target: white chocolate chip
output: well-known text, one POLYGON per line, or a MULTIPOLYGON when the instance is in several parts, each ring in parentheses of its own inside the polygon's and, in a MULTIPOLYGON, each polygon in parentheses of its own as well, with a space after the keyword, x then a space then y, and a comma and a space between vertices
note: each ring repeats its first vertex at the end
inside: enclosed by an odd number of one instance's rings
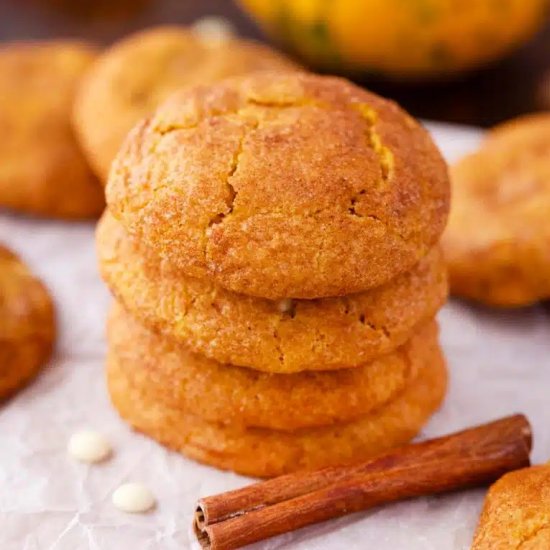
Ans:
POLYGON ((293 308, 293 300, 289 298, 285 298, 285 299, 280 300, 277 305, 278 308, 281 313, 286 313, 290 312, 293 308))
POLYGON ((155 506, 156 501, 153 495, 149 489, 140 483, 126 483, 117 488, 112 497, 112 501, 115 507, 122 511, 130 513, 142 513, 146 512, 155 506))
POLYGON ((199 38, 207 43, 217 43, 227 41, 234 37, 235 33, 235 30, 233 26, 226 18, 215 16, 206 16, 194 22, 192 26, 192 30, 199 38))
POLYGON ((71 457, 78 461, 90 463, 96 463, 106 459, 111 453, 111 445, 103 435, 97 432, 89 430, 86 430, 75 433, 71 437, 68 444, 68 452, 71 457))

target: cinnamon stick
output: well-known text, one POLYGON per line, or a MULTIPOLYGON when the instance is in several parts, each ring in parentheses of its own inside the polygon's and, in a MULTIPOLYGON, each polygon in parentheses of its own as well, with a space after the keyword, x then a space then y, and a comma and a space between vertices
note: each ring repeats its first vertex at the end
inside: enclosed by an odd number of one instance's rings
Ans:
POLYGON ((312 524, 394 501, 491 483, 509 471, 528 466, 532 441, 529 421, 522 415, 515 415, 443 437, 403 447, 356 465, 326 468, 318 471, 294 473, 218 495, 200 499, 197 505, 194 523, 195 532, 202 548, 214 550, 230 550, 312 524))

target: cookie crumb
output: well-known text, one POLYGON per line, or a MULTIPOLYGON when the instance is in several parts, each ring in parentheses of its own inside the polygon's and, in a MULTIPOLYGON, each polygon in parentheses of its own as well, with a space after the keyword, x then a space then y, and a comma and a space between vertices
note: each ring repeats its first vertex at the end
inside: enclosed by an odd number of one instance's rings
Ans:
POLYGON ((130 513, 143 513, 152 509, 156 503, 154 496, 148 488, 139 483, 125 483, 116 489, 112 496, 112 501, 115 507, 122 511, 130 513))
POLYGON ((68 444, 68 452, 71 457, 81 462, 92 463, 100 462, 109 457, 112 451, 111 445, 103 435, 97 432, 90 430, 86 430, 75 433, 71 437, 68 444))

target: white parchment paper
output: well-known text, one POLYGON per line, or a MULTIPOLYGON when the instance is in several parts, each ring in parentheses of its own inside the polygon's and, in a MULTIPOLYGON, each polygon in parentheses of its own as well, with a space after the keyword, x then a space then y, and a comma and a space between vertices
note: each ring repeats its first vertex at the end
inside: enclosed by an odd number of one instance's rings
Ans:
MULTIPOLYGON (((109 406, 103 379, 104 319, 110 299, 98 276, 95 262, 93 224, 77 224, 32 220, 0 213, 0 239, 18 252, 47 283, 56 301, 61 335, 56 356, 38 380, 0 408, 0 550, 132 550, 197 548, 190 527, 195 500, 199 497, 242 486, 251 480, 191 462, 130 431, 109 406), (85 426, 105 433, 114 445, 113 459, 101 465, 89 466, 72 462, 66 455, 66 444, 72 432, 85 426), (111 494, 121 482, 140 481, 152 488, 158 500, 158 507, 152 514, 132 516, 117 511, 111 504, 111 494)), ((510 312, 491 311, 452 301, 441 313, 442 339, 451 371, 450 391, 444 406, 425 429, 422 436, 436 436, 519 411, 526 413, 534 425, 535 440, 534 461, 550 460, 550 309, 539 308, 510 312)), ((256 549, 298 549, 457 550, 468 549, 483 497, 482 489, 441 497, 423 498, 332 521, 256 545, 256 549)), ((450 159, 475 146, 480 135, 476 130, 438 125, 429 125, 442 148, 450 159)))

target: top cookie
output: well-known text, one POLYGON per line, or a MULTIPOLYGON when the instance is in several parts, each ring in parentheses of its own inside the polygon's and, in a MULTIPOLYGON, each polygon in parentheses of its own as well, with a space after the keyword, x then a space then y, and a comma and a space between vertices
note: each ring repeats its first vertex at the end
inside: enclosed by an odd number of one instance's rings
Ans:
POLYGON ((452 168, 453 192, 453 205, 448 227, 443 238, 444 251, 449 268, 452 292, 490 305, 505 306, 519 306, 528 305, 550 296, 550 223, 548 219, 550 208, 550 114, 541 114, 518 118, 492 130, 478 152, 464 158, 452 168))
POLYGON ((114 161, 106 192, 110 210, 132 235, 154 248, 172 264, 190 276, 207 277, 229 290, 266 298, 313 298, 348 294, 376 287, 414 266, 437 241, 446 221, 449 202, 449 186, 445 162, 426 131, 396 105, 342 79, 297 73, 258 73, 206 87, 198 87, 175 94, 149 119, 139 124, 131 133, 114 161))
POLYGON ((550 465, 541 465, 510 472, 497 481, 490 489, 487 495, 473 544, 471 550, 547 550, 550 546, 550 465))
POLYGON ((172 27, 160 27, 137 33, 117 43, 102 54, 87 74, 80 88, 75 107, 74 117, 75 127, 91 164, 99 177, 106 182, 110 165, 127 133, 139 120, 148 115, 173 92, 184 86, 198 84, 208 84, 229 76, 235 76, 256 70, 289 70, 295 66, 283 56, 263 45, 238 39, 212 40, 184 28, 172 27))
POLYGON ((49 42, 11 43, 0 48, 0 128, 2 136, 0 143, 0 207, 6 207, 38 215, 65 218, 84 218, 97 216, 104 208, 103 190, 87 164, 74 136, 70 120, 75 90, 83 73, 95 57, 95 50, 86 43, 70 41, 51 41, 49 42))

